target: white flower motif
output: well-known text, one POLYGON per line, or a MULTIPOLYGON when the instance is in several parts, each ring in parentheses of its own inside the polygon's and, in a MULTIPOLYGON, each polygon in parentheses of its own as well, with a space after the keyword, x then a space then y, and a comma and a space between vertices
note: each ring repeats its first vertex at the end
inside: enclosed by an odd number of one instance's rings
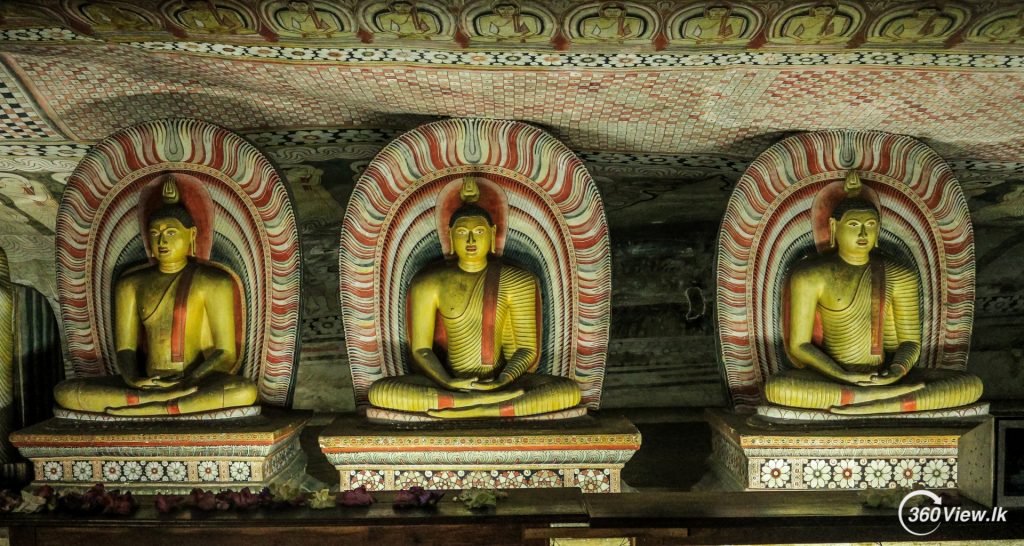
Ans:
POLYGON ((198 470, 198 476, 201 481, 216 481, 219 472, 217 463, 213 461, 202 461, 197 464, 198 470))
POLYGON ((601 55, 595 54, 576 54, 574 55, 570 55, 568 59, 573 66, 578 66, 593 67, 606 65, 607 63, 606 59, 601 55))
POLYGON ((213 44, 210 49, 214 52, 224 55, 233 56, 240 56, 246 54, 248 48, 241 46, 226 44, 213 44))
POLYGON ((229 470, 230 477, 234 481, 244 481, 248 479, 251 473, 249 463, 240 461, 234 461, 230 463, 229 470))
POLYGON ((76 38, 76 34, 66 29, 60 28, 51 28, 49 29, 43 29, 39 31, 40 38, 44 40, 57 40, 61 41, 66 40, 73 40, 76 38))
POLYGON ((864 473, 866 480, 871 487, 880 488, 887 487, 892 477, 892 466, 884 460, 872 460, 867 466, 864 473))
POLYGON ((175 50, 176 48, 174 42, 141 42, 132 44, 137 46, 143 49, 154 50, 175 50))
POLYGON ((904 55, 899 58, 898 63, 904 65, 912 65, 916 66, 927 65, 935 65, 936 55, 932 54, 919 53, 917 54, 910 54, 904 55))
POLYGON ((183 42, 185 43, 180 43, 180 47, 182 50, 199 53, 206 53, 211 51, 211 44, 206 43, 192 42, 183 42))
POLYGON ((652 55, 647 55, 645 59, 647 65, 652 67, 671 66, 675 65, 676 57, 671 55, 657 54, 652 55))
POLYGON ((316 58, 316 50, 307 48, 296 48, 293 47, 289 48, 283 48, 280 55, 284 58, 300 60, 306 60, 316 58))
POLYGON ((88 461, 75 461, 72 466, 72 473, 75 479, 81 481, 93 479, 93 470, 92 463, 88 461))
POLYGON ((251 141, 259 146, 278 146, 286 144, 287 133, 272 133, 266 132, 264 133, 249 134, 248 136, 251 141))
POLYGON ((790 474, 790 466, 784 459, 773 459, 765 462, 761 469, 762 473, 762 482, 766 484, 769 488, 783 488, 789 480, 790 474))
POLYGON ((1024 56, 1012 56, 1006 63, 1008 67, 1013 67, 1015 68, 1024 67, 1024 56))
POLYGON ((1006 64, 1010 61, 1010 57, 999 55, 982 55, 984 56, 979 56, 974 59, 973 65, 977 67, 983 67, 987 68, 992 67, 999 67, 1006 64))
POLYGON ((834 475, 834 480, 841 488, 852 488, 856 487, 861 479, 861 466, 855 461, 851 459, 840 460, 836 465, 834 475))
POLYGON ((618 54, 611 57, 610 62, 613 66, 622 67, 631 67, 639 65, 641 63, 641 59, 638 55, 632 54, 618 54))
POLYGON ((749 54, 742 53, 738 54, 724 54, 713 56, 716 62, 708 64, 731 65, 742 65, 751 63, 753 57, 749 54))
POLYGON ((491 54, 480 52, 473 52, 469 53, 463 53, 460 57, 462 62, 471 65, 485 66, 494 64, 495 57, 491 54))
POLYGON ((864 64, 888 64, 896 62, 899 58, 898 55, 891 53, 865 53, 861 55, 861 59, 864 64))
POLYGON ((835 53, 833 54, 824 55, 823 62, 825 64, 849 64, 861 61, 861 53, 835 53))
POLYGON ((410 63, 422 60, 423 56, 421 52, 410 50, 393 50, 388 53, 391 59, 398 62, 408 62, 410 63))
POLYGON ((288 136, 291 141, 300 144, 325 143, 332 134, 331 132, 322 130, 300 130, 289 134, 288 136))
POLYGON ((792 54, 788 59, 790 64, 799 65, 811 65, 822 64, 825 59, 825 56, 820 54, 792 54))
POLYGON ((145 475, 147 481, 162 481, 165 477, 165 472, 164 465, 157 461, 151 461, 146 464, 144 469, 145 475))
POLYGON ((142 477, 143 471, 142 465, 136 461, 128 461, 123 463, 122 468, 122 472, 125 480, 130 482, 139 480, 142 477))
POLYGON ((941 55, 937 56, 935 61, 938 66, 971 66, 972 55, 957 54, 959 55, 941 55))
POLYGON ((331 61, 345 61, 349 60, 349 54, 348 50, 333 48, 319 48, 315 50, 312 50, 318 60, 319 59, 331 61))
POLYGON ((7 39, 14 41, 39 41, 41 37, 38 32, 34 32, 27 29, 15 29, 6 31, 7 39))
POLYGON ((558 66, 563 65, 566 61, 566 57, 563 55, 555 53, 550 53, 548 54, 540 54, 536 56, 532 64, 544 66, 558 66))
POLYGON ((695 54, 691 55, 682 55, 677 60, 679 65, 686 66, 705 66, 714 65, 716 60, 714 56, 707 54, 695 54))
POLYGON ((929 487, 945 487, 950 475, 950 467, 945 461, 934 459, 927 462, 924 467, 922 474, 922 478, 929 487))
POLYGON ((280 56, 281 48, 277 47, 259 46, 249 46, 244 49, 246 55, 263 58, 276 58, 280 56))
POLYGON ((10 146, 0 146, 0 154, 4 155, 25 156, 38 156, 43 155, 43 150, 37 146, 8 145, 10 146))
POLYGON ((777 53, 758 53, 753 55, 752 56, 752 63, 760 65, 775 65, 783 63, 787 60, 785 55, 777 53))
POLYGON ((459 60, 459 56, 455 54, 441 51, 433 51, 425 54, 425 59, 432 64, 456 64, 459 60))
POLYGON ((499 53, 495 58, 497 63, 513 66, 518 66, 525 65, 530 59, 529 57, 521 53, 509 52, 504 53, 499 53))
POLYGON ((121 464, 115 461, 109 461, 103 464, 102 469, 104 480, 109 481, 118 481, 123 480, 121 464))
POLYGON ((804 468, 803 474, 805 483, 812 488, 826 488, 832 477, 831 468, 825 460, 810 460, 804 468))
POLYGON ((45 480, 61 480, 64 474, 63 467, 61 463, 54 461, 49 461, 43 464, 43 474, 45 480))
POLYGON ((172 461, 167 465, 166 472, 167 478, 171 481, 185 481, 187 474, 187 467, 181 461, 172 461))
POLYGON ((897 483, 903 487, 910 487, 916 484, 920 481, 922 468, 919 462, 915 459, 905 459, 899 461, 895 468, 895 478, 897 483))
POLYGON ((362 61, 374 61, 383 60, 385 57, 385 51, 378 49, 364 49, 355 49, 351 51, 351 56, 353 60, 362 61))

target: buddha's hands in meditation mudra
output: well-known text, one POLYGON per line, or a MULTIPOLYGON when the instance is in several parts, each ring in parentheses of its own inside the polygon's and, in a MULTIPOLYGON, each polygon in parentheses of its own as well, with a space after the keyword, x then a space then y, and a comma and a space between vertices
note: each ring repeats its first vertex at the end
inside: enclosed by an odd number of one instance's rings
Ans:
POLYGON ((852 170, 845 181, 847 197, 836 206, 829 221, 829 229, 834 253, 808 258, 800 262, 789 277, 789 320, 787 350, 796 369, 782 371, 769 377, 765 389, 767 400, 780 405, 827 410, 841 414, 896 413, 946 408, 969 404, 980 398, 982 386, 978 378, 963 372, 915 369, 921 353, 921 330, 919 281, 918 272, 872 252, 878 246, 880 213, 872 201, 859 197, 862 182, 852 170), (814 339, 816 317, 820 318, 821 342, 814 339))
POLYGON ((473 204, 480 195, 476 183, 468 179, 460 194, 464 204, 450 217, 449 230, 456 261, 427 268, 415 276, 408 291, 409 339, 412 365, 419 374, 385 378, 377 381, 370 387, 369 398, 374 406, 405 411, 423 412, 439 418, 510 417, 552 412, 578 405, 580 398, 580 389, 573 379, 530 373, 539 358, 539 290, 537 280, 530 272, 488 258, 495 246, 496 229, 487 210, 473 204), (434 353, 435 327, 439 322, 443 328, 447 346, 447 365, 434 353))
POLYGON ((115 282, 113 320, 118 376, 74 379, 62 382, 55 390, 56 403, 67 409, 123 415, 158 415, 199 412, 253 404, 258 397, 254 382, 234 374, 239 363, 236 347, 235 281, 229 273, 217 267, 193 261, 197 231, 191 215, 180 203, 177 187, 172 178, 163 185, 164 205, 151 215, 145 233, 156 264, 130 270, 115 282))

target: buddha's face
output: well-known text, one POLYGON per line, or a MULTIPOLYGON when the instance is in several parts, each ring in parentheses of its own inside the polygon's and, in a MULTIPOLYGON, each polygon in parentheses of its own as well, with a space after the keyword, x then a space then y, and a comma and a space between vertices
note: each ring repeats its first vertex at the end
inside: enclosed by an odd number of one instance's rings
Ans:
POLYGON ((623 12, 622 6, 614 5, 604 7, 601 11, 601 16, 608 18, 617 18, 621 16, 623 12))
POLYGON ((878 214, 872 210, 859 209, 845 212, 840 220, 831 219, 830 224, 836 246, 842 256, 865 256, 876 246, 880 229, 878 214))
POLYGON ((172 263, 186 260, 190 253, 196 233, 196 228, 186 228, 179 220, 172 218, 161 218, 150 223, 149 232, 150 247, 155 258, 160 262, 172 263))
POLYGON ((308 5, 306 2, 298 1, 292 1, 288 3, 289 9, 296 12, 304 13, 308 11, 308 5))
POLYGON ((818 6, 811 10, 812 15, 819 17, 826 17, 830 16, 834 13, 834 9, 829 6, 818 6))
POLYGON ((395 13, 402 14, 406 14, 411 13, 412 9, 412 5, 410 3, 402 2, 396 2, 391 5, 391 10, 395 13))
POLYGON ((926 19, 930 18, 934 16, 938 13, 938 10, 933 8, 923 8, 918 10, 916 14, 919 19, 926 19))
POLYGON ((494 227, 490 225, 486 218, 479 216, 460 217, 451 228, 452 247, 459 260, 471 262, 485 260, 493 245, 494 227))
POLYGON ((495 13, 505 18, 509 18, 515 15, 517 10, 516 6, 511 4, 499 4, 494 9, 495 13))
POLYGON ((719 19, 727 15, 728 10, 723 7, 714 7, 707 10, 707 17, 713 19, 719 19))

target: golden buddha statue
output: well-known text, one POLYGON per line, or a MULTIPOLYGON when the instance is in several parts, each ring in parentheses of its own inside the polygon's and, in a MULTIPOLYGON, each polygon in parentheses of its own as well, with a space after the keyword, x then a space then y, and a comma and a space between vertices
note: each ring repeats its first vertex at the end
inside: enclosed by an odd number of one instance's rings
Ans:
POLYGON ((374 406, 402 411, 423 412, 439 418, 514 417, 552 412, 576 406, 582 397, 578 384, 570 378, 531 373, 540 357, 539 291, 537 278, 525 270, 488 258, 495 248, 497 229, 489 212, 475 203, 481 194, 474 179, 465 179, 460 194, 462 205, 451 216, 448 223, 451 245, 457 260, 425 268, 412 279, 408 297, 408 333, 412 364, 419 374, 384 378, 371 384, 367 397, 374 406), (433 348, 438 337, 446 340, 447 362, 443 363, 433 348))
POLYGON ((778 405, 825 410, 838 414, 876 414, 934 410, 971 404, 979 399, 983 390, 980 379, 964 372, 934 369, 914 369, 921 354, 921 331, 919 281, 918 272, 872 251, 878 246, 880 211, 873 202, 860 196, 862 185, 856 172, 851 171, 844 182, 846 196, 834 209, 829 220, 830 245, 836 252, 803 259, 789 277, 789 320, 786 348, 795 369, 779 372, 768 378, 765 389, 767 400, 778 405))
POLYGON ((114 289, 113 326, 118 376, 73 379, 62 382, 55 389, 56 402, 65 409, 130 416, 173 415, 252 405, 258 397, 254 382, 234 374, 241 365, 236 345, 237 316, 235 312, 236 282, 231 274, 217 266, 194 261, 197 230, 192 216, 182 204, 174 178, 167 178, 162 187, 162 206, 149 217, 147 234, 155 264, 130 269, 117 280, 114 289), (144 360, 144 373, 139 372, 139 360, 144 360))

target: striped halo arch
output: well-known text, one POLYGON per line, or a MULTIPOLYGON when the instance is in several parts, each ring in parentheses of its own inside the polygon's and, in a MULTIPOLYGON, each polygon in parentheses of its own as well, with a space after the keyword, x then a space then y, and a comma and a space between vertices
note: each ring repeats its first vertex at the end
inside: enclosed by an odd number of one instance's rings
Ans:
POLYGON ((56 221, 56 264, 59 302, 71 366, 77 377, 117 374, 112 326, 112 282, 127 268, 147 261, 140 223, 140 198, 152 191, 150 186, 167 174, 177 174, 204 189, 214 233, 205 252, 200 246, 200 258, 208 251, 210 260, 231 270, 240 280, 246 326, 241 345, 242 374, 256 381, 263 403, 284 406, 290 404, 294 386, 300 309, 299 298, 301 267, 298 230, 287 188, 268 159, 243 138, 219 126, 193 119, 169 119, 142 123, 117 132, 92 147, 73 172, 62 195, 56 221))
POLYGON ((822 188, 842 178, 848 170, 856 170, 866 185, 877 193, 881 206, 880 249, 921 272, 922 353, 918 366, 965 370, 973 320, 975 274, 973 233, 966 201, 956 178, 944 160, 926 145, 910 137, 871 131, 823 131, 789 137, 768 149, 750 165, 732 193, 721 227, 717 257, 717 319, 722 368, 734 407, 744 412, 762 403, 765 377, 789 366, 782 344, 782 295, 789 268, 801 257, 815 252, 811 214, 813 198, 822 188))
POLYGON ((411 279, 420 269, 443 258, 434 211, 438 195, 451 182, 469 175, 485 178, 503 190, 508 200, 507 231, 502 259, 532 272, 540 279, 543 323, 541 358, 538 372, 574 378, 582 389, 582 403, 591 408, 599 407, 607 350, 610 320, 611 262, 607 226, 599 193, 584 165, 568 148, 544 131, 520 122, 478 119, 452 119, 424 125, 390 142, 367 167, 353 191, 343 222, 340 255, 340 286, 345 333, 357 404, 366 405, 369 386, 380 378, 409 373, 405 309, 406 293, 411 279))

